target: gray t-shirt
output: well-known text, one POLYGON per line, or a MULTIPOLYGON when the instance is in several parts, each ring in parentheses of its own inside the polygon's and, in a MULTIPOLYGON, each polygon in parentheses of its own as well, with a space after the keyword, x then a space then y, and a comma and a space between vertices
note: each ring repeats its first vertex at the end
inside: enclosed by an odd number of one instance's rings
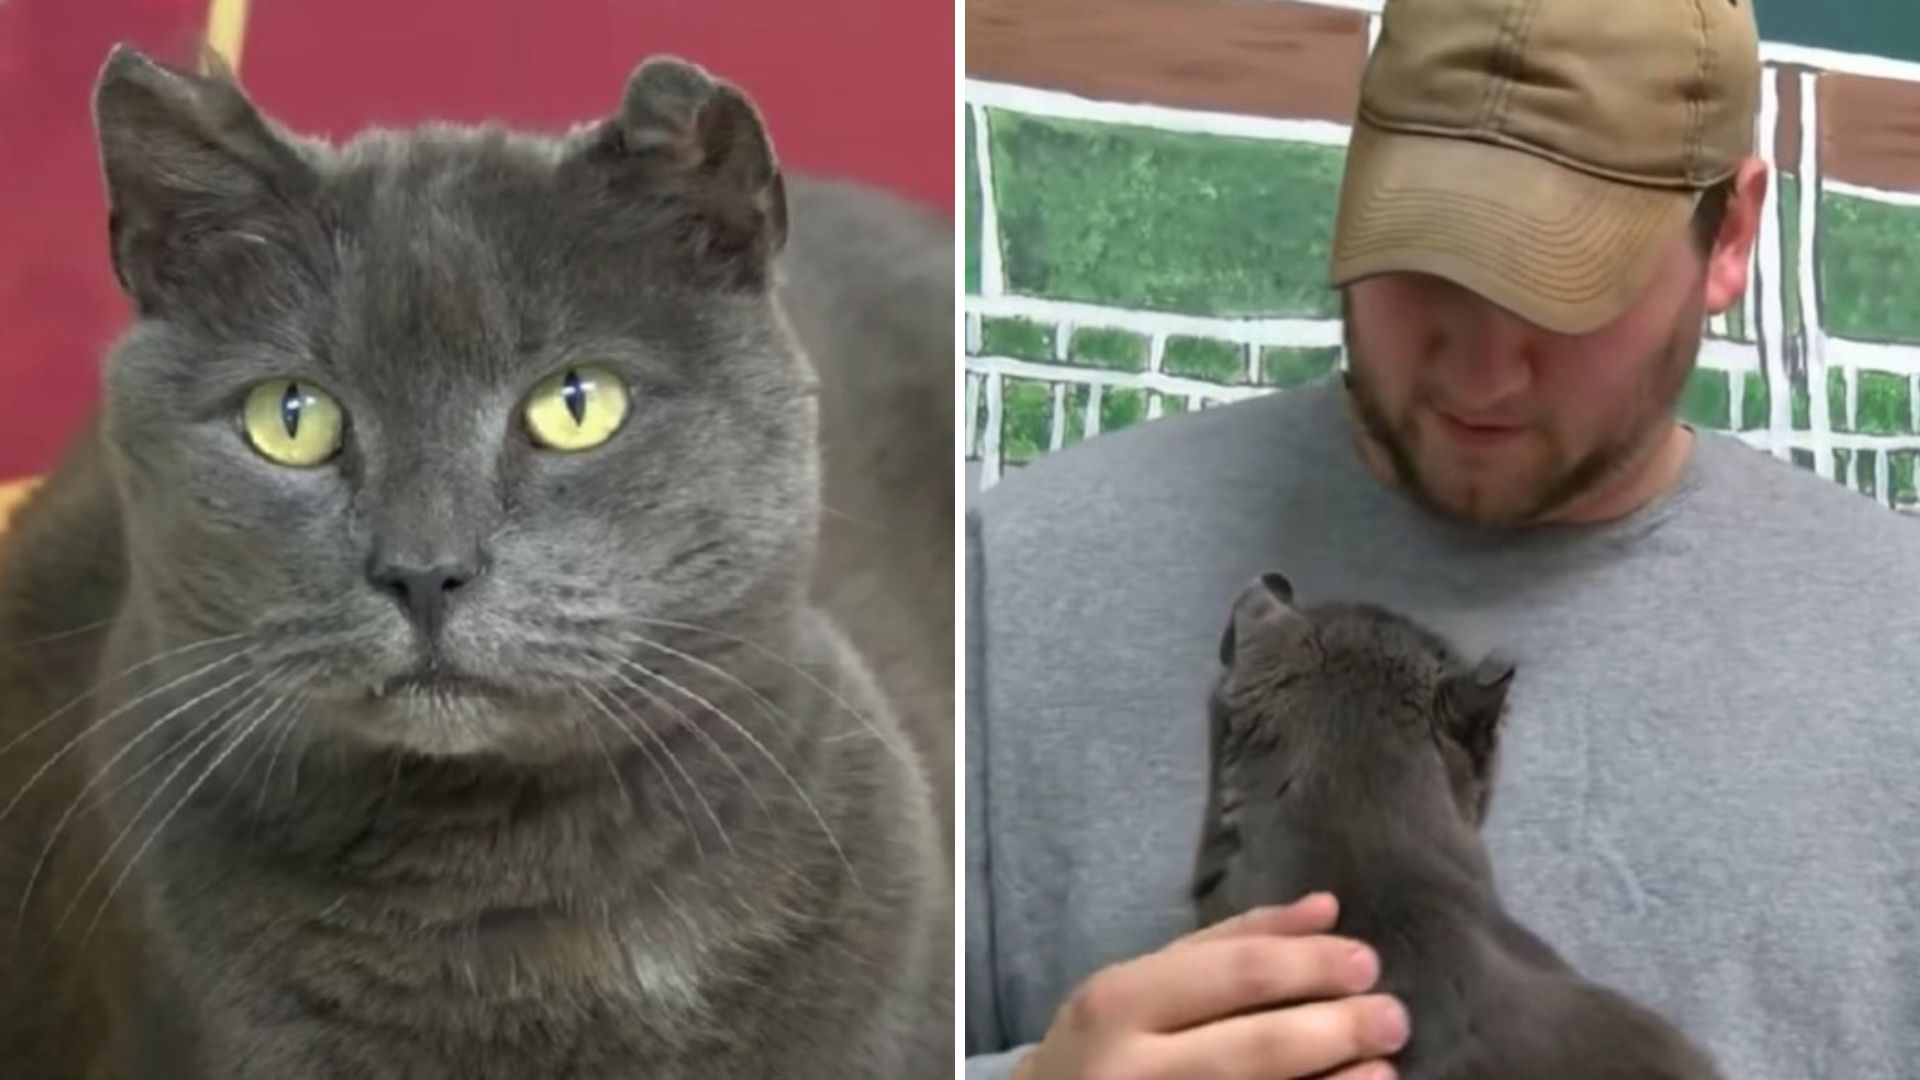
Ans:
POLYGON ((1920 524, 1726 437, 1701 433, 1682 483, 1654 504, 1617 523, 1490 535, 1435 520, 1369 477, 1347 437, 1335 382, 1108 434, 1029 467, 982 496, 969 520, 967 705, 967 1076, 1005 1076, 1020 1046, 1040 1039, 1063 996, 1101 966, 1153 950, 1192 927, 1186 892, 1206 778, 1205 704, 1229 601, 1256 572, 1281 569, 1306 601, 1340 598, 1379 602, 1425 621, 1472 653, 1498 649, 1519 662, 1487 838, 1507 905, 1590 976, 1626 991, 1683 1025, 1739 1080, 1920 1077, 1920 524))

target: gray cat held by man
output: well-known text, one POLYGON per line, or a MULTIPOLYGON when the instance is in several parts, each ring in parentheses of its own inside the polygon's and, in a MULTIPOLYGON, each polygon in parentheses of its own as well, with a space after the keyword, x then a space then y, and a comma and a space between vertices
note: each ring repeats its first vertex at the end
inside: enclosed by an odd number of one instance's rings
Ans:
POLYGON ((0 1071, 10 1080, 926 1078, 951 1071, 951 842, 923 761, 950 762, 951 566, 951 242, 946 224, 846 186, 794 182, 791 202, 755 109, 741 92, 678 60, 641 64, 613 117, 552 139, 481 127, 369 133, 338 149, 291 135, 260 116, 229 76, 178 72, 121 48, 107 62, 96 96, 116 269, 138 317, 107 363, 104 412, 10 533, 0 583, 0 1071))
POLYGON ((1221 645, 1222 675, 1210 704, 1210 782, 1193 892, 1202 926, 1262 905, 1284 903, 1316 891, 1332 891, 1341 902, 1338 933, 1373 945, 1381 957, 1380 991, 1396 995, 1408 1006, 1413 1036, 1394 1061, 1403 1080, 1712 1080, 1719 1075, 1707 1055, 1654 1013, 1580 975, 1501 907, 1480 829, 1488 809, 1500 724, 1514 668, 1495 659, 1469 666, 1433 633, 1398 615, 1361 604, 1296 605, 1285 577, 1268 572, 1238 597, 1221 645))

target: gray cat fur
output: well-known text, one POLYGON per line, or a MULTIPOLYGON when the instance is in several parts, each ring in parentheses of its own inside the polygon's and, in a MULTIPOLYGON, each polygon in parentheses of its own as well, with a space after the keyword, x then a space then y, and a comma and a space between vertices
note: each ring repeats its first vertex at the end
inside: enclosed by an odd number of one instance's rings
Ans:
POLYGON ((1435 635, 1401 616, 1362 604, 1295 605, 1285 576, 1268 572, 1240 593, 1221 644, 1223 671, 1210 704, 1210 780, 1193 891, 1201 926, 1258 906, 1288 902, 1313 891, 1331 891, 1340 899, 1339 933, 1371 944, 1381 956, 1381 991, 1397 995, 1409 1008, 1413 1036, 1393 1062, 1404 1080, 1712 1080, 1719 1075, 1708 1057, 1653 1012, 1578 975, 1551 947, 1503 911, 1479 829, 1487 813, 1512 666, 1494 658, 1469 666, 1435 635))
POLYGON ((842 185, 794 182, 790 251, 786 192, 755 110, 740 92, 671 59, 641 65, 614 117, 551 140, 495 128, 370 132, 337 150, 265 121, 228 77, 180 73, 121 48, 108 59, 96 96, 116 270, 140 315, 108 359, 103 412, 18 520, 0 564, 0 764, 0 963, 0 1071, 10 1080, 230 1080, 945 1076, 952 1066, 950 817, 924 772, 951 760, 951 239, 930 217, 842 185), (311 471, 273 467, 246 446, 234 417, 247 386, 282 375, 310 379, 343 401, 351 432, 339 460, 311 471), (524 394, 555 367, 591 361, 620 371, 634 388, 633 416, 606 446, 574 456, 536 450, 516 424, 524 394), (435 638, 369 581, 371 566, 473 564, 435 638), (486 681, 485 695, 404 693, 394 680, 419 669, 486 681), (820 491, 883 541, 820 521, 820 491))

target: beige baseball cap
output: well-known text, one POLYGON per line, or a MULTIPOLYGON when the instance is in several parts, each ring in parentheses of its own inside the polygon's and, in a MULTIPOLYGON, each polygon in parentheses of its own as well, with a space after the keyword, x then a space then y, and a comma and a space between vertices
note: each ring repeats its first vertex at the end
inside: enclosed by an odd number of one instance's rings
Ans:
POLYGON ((1752 0, 1386 0, 1377 45, 1366 67, 1335 228, 1331 278, 1337 287, 1384 272, 1417 271, 1449 279, 1543 327, 1563 333, 1588 333, 1617 317, 1646 287, 1667 241, 1688 222, 1703 190, 1729 177, 1752 151, 1760 69, 1752 0))

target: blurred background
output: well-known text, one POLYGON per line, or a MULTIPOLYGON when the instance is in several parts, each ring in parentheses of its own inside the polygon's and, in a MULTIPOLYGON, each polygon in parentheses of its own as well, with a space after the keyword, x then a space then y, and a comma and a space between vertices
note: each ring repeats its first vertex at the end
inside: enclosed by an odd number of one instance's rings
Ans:
POLYGON ((553 131, 612 112, 628 72, 647 54, 675 52, 746 88, 764 111, 778 151, 790 170, 863 180, 951 214, 954 170, 954 12, 951 4, 878 0, 817 0, 804 4, 730 0, 0 0, 0 484, 45 470, 93 406, 102 351, 124 327, 129 310, 113 279, 107 252, 106 212, 88 107, 92 85, 110 45, 123 40, 169 62, 190 67, 211 24, 230 34, 242 81, 261 108, 296 130, 340 139, 367 125, 402 126, 430 119, 501 122, 553 131))

